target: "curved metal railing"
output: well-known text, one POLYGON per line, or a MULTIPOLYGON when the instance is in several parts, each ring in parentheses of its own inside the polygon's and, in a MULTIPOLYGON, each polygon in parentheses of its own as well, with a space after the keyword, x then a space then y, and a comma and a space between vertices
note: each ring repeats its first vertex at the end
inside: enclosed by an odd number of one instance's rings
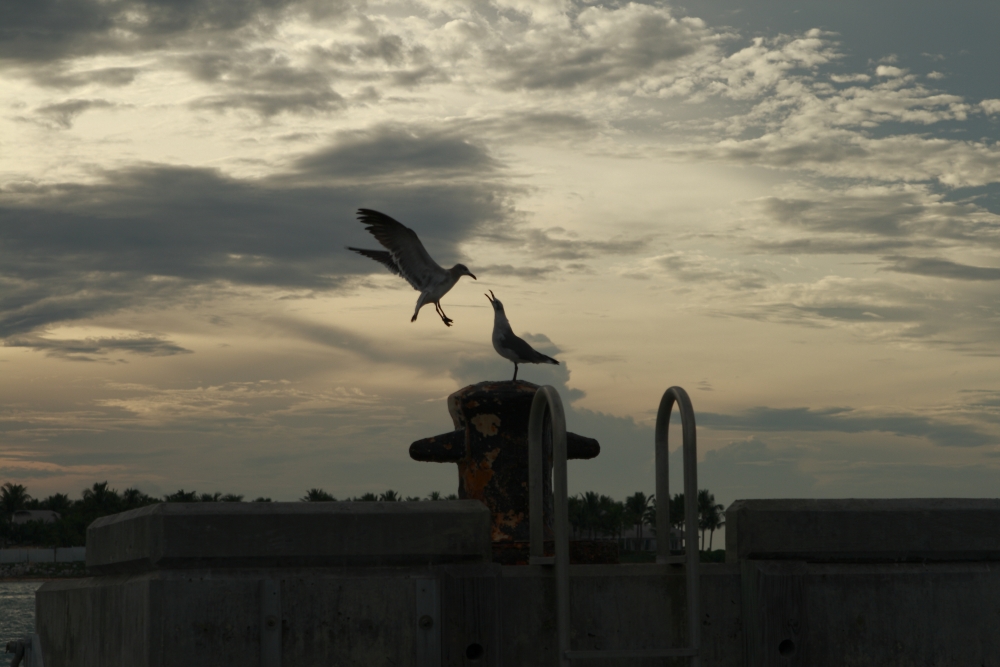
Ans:
POLYGON ((671 387, 663 394, 658 411, 655 434, 656 469, 656 499, 664 499, 657 513, 657 564, 686 563, 689 646, 684 648, 627 650, 575 651, 570 649, 569 635, 570 615, 567 459, 565 413, 558 393, 552 386, 542 386, 535 392, 529 419, 529 488, 530 564, 555 566, 558 667, 569 667, 571 660, 584 659, 675 657, 689 657, 692 667, 699 666, 700 629, 699 553, 698 549, 696 433, 693 408, 686 392, 680 387, 671 387), (670 556, 668 430, 672 408, 676 402, 681 416, 684 461, 685 513, 685 556, 670 556), (544 556, 544 502, 545 442, 547 427, 552 441, 555 557, 544 556))

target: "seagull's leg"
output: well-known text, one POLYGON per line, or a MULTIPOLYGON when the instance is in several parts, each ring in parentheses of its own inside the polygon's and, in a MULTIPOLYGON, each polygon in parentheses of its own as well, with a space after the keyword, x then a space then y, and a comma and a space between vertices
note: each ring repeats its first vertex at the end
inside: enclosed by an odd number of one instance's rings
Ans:
POLYGON ((516 381, 517 374, 518 370, 518 365, 515 361, 515 368, 514 375, 512 381, 516 381))
POLYGON ((417 300, 414 313, 411 319, 411 322, 414 322, 417 318, 419 311, 424 305, 424 295, 425 294, 421 293, 417 300))
POLYGON ((452 324, 453 320, 452 320, 446 316, 438 301, 435 301, 435 306, 438 313, 445 325, 450 327, 452 324))

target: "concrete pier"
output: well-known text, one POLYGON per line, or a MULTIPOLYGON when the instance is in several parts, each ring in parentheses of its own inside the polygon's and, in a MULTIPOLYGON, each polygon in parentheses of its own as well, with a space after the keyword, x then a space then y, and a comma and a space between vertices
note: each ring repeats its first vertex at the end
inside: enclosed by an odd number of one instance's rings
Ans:
MULTIPOLYGON (((97 521, 88 532, 87 559, 93 578, 45 583, 36 594, 37 627, 48 667, 252 667, 357 665, 530 667, 555 664, 555 588, 551 569, 543 566, 501 566, 490 561, 492 524, 488 509, 476 500, 406 503, 160 504, 97 521)), ((727 511, 727 564, 701 566, 703 666, 1000 665, 1000 530, 1000 500, 912 500, 797 500, 737 501, 727 511)), ((571 565, 572 649, 649 649, 679 646, 687 634, 683 571, 670 565, 571 565)), ((597 665, 662 665, 662 659, 587 661, 597 665)))

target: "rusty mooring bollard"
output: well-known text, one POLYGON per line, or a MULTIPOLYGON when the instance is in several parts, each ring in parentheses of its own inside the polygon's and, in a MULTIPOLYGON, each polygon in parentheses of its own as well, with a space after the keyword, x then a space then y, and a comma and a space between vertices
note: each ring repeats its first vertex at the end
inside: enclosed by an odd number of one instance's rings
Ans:
MULTIPOLYGON (((492 513, 492 537, 496 554, 506 543, 515 548, 522 547, 526 555, 529 535, 528 450, 528 423, 532 401, 538 385, 523 381, 490 381, 468 386, 449 396, 447 405, 457 430, 411 443, 409 454, 415 461, 452 462, 458 464, 459 480, 458 496, 462 499, 477 499, 485 503, 492 513)), ((588 459, 596 457, 601 451, 597 440, 567 433, 568 459, 588 459)), ((551 442, 547 442, 546 471, 544 478, 545 536, 552 540, 551 442)))

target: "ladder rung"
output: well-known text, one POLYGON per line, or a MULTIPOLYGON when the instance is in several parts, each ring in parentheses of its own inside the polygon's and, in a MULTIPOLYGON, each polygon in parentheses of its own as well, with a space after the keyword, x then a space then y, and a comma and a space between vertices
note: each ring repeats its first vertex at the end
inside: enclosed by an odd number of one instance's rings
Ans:
POLYGON ((676 648, 672 649, 647 649, 625 650, 571 650, 564 653, 568 659, 575 660, 619 658, 648 658, 671 657, 693 657, 698 655, 698 650, 691 648, 676 648))

